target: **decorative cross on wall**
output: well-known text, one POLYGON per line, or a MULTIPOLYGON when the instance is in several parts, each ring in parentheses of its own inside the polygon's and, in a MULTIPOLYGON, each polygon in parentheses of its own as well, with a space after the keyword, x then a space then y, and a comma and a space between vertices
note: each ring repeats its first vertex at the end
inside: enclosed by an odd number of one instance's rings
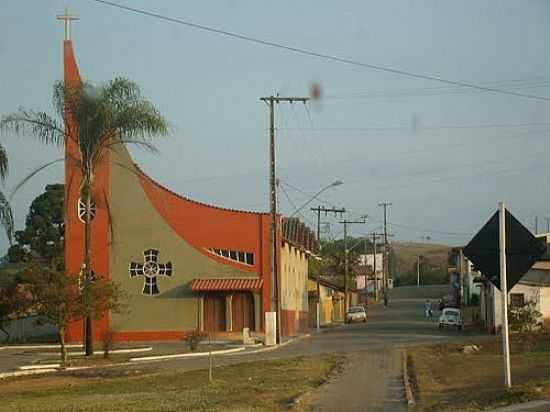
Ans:
POLYGON ((144 252, 144 264, 132 262, 130 263, 129 274, 131 278, 138 276, 144 276, 145 281, 142 293, 146 295, 154 295, 159 294, 157 283, 157 276, 166 276, 171 277, 172 273, 172 263, 170 262, 162 264, 163 263, 158 263, 158 258, 159 250, 150 249, 145 251, 144 252))

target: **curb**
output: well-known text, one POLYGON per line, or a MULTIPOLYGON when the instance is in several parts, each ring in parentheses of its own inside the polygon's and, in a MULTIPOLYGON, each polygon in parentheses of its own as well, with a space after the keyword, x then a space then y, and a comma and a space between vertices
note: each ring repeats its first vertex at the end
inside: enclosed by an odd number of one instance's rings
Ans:
MULTIPOLYGON (((121 349, 107 351, 111 354, 124 354, 131 353, 148 352, 153 350, 153 348, 151 347, 146 347, 144 348, 137 348, 121 349)), ((84 350, 80 352, 67 352, 67 356, 80 356, 85 355, 85 354, 84 350)), ((105 351, 101 350, 94 350, 94 354, 103 355, 105 354, 105 351)))
POLYGON ((16 371, 0 373, 0 380, 13 377, 25 376, 59 372, 68 372, 89 369, 104 368, 128 366, 137 362, 150 362, 176 358, 195 357, 200 357, 212 355, 217 355, 238 352, 245 350, 244 346, 236 348, 210 352, 205 352, 169 355, 135 358, 131 358, 128 362, 103 365, 78 366, 63 368, 61 368, 59 364, 39 365, 31 365, 19 367, 20 371, 16 371))
POLYGON ((247 354, 253 354, 267 352, 273 351, 290 344, 303 339, 311 337, 310 333, 303 335, 290 339, 284 342, 277 345, 270 346, 260 349, 253 351, 245 353, 247 354))
POLYGON ((406 350, 402 350, 402 360, 403 376, 403 380, 405 389, 405 393, 408 405, 411 406, 415 404, 415 402, 412 391, 411 387, 408 373, 407 360, 407 355, 406 350))
POLYGON ((171 359, 193 357, 200 357, 212 355, 226 354, 231 353, 243 351, 246 349, 242 346, 237 348, 208 352, 188 353, 180 354, 153 356, 146 357, 130 358, 128 362, 153 361, 171 359))
MULTIPOLYGON (((56 345, 14 345, 2 346, 1 345, 0 350, 17 349, 60 349, 60 345, 58 344, 56 345)), ((65 345, 66 348, 82 348, 82 344, 72 344, 70 345, 65 345)))
POLYGON ((58 369, 36 369, 32 370, 26 370, 11 372, 0 373, 0 380, 6 379, 7 378, 23 376, 34 375, 44 374, 58 371, 58 369))

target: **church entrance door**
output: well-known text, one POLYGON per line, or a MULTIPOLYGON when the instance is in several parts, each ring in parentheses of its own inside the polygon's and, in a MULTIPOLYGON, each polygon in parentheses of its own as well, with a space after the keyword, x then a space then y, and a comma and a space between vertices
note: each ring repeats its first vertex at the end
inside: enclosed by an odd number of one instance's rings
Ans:
POLYGON ((254 300, 252 294, 249 292, 235 292, 232 297, 232 331, 239 332, 248 327, 250 331, 255 331, 254 306, 254 300))
POLYGON ((216 294, 210 293, 205 295, 203 308, 204 322, 204 330, 208 332, 220 332, 226 330, 225 307, 225 296, 221 294, 216 294))

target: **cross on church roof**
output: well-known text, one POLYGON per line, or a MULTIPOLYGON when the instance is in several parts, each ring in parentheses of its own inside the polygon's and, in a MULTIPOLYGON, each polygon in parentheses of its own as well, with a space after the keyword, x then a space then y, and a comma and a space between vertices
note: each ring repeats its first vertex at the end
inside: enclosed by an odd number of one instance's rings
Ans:
POLYGON ((65 8, 65 13, 62 15, 57 15, 57 20, 62 20, 64 21, 65 29, 65 40, 68 41, 71 39, 70 32, 70 25, 71 21, 78 20, 79 20, 79 17, 75 15, 71 15, 68 8, 65 8))

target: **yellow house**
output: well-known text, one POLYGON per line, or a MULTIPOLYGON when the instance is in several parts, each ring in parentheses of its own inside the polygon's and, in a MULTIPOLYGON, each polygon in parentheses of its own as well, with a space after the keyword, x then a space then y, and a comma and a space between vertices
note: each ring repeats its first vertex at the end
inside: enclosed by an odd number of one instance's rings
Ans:
MULTIPOLYGON (((344 288, 337 285, 321 277, 319 280, 320 304, 320 325, 328 325, 337 322, 344 322, 345 318, 344 292, 344 288)), ((316 323, 317 281, 315 277, 309 277, 308 282, 309 312, 309 323, 310 327, 314 327, 316 323)), ((350 305, 356 305, 358 302, 358 294, 356 290, 350 288, 349 293, 350 305)))

